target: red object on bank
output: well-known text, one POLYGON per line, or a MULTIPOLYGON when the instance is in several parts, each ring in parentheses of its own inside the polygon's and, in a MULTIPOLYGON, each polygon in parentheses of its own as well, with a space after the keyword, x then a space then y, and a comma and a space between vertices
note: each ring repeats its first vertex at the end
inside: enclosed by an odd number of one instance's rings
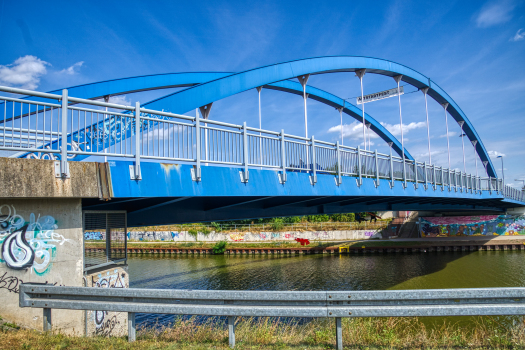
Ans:
POLYGON ((309 243, 311 242, 307 239, 298 238, 294 239, 302 245, 302 246, 307 245, 311 244, 309 243))

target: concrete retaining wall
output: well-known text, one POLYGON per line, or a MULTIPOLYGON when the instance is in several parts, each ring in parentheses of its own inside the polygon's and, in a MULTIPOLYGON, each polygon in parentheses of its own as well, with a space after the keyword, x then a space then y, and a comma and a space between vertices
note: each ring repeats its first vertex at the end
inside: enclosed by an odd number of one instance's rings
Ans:
MULTIPOLYGON (((42 309, 19 308, 19 287, 22 282, 50 283, 55 285, 82 286, 83 278, 83 256, 81 199, 22 199, 0 198, 0 315, 5 318, 18 324, 39 330, 43 329, 42 309), (17 245, 15 239, 17 235, 23 244, 17 245)), ((69 334, 84 334, 83 311, 59 310, 52 310, 53 329, 59 329, 69 334)))
MULTIPOLYGON (((260 242, 283 241, 293 241, 298 238, 313 240, 333 241, 376 238, 381 238, 380 230, 376 229, 368 230, 352 230, 330 231, 306 231, 268 232, 245 232, 225 233, 213 231, 206 235, 200 233, 195 237, 186 231, 134 231, 128 232, 128 240, 133 241, 159 241, 182 242, 193 242, 197 241, 206 242, 216 242, 220 241, 237 242, 260 242)), ((88 240, 101 240, 105 239, 105 232, 87 232, 85 238, 88 240)))

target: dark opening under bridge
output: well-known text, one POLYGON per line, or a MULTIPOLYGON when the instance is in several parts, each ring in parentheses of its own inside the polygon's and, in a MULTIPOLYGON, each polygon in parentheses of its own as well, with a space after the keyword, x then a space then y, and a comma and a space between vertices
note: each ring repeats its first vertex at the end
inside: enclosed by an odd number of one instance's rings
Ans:
POLYGON ((110 157, 109 163, 100 166, 101 181, 106 184, 105 203, 90 198, 83 201, 83 208, 91 210, 127 210, 128 224, 134 226, 264 217, 381 210, 476 211, 504 212, 508 209, 525 205, 524 192, 507 186, 499 179, 484 147, 472 124, 454 101, 433 81, 408 67, 384 60, 362 57, 340 56, 312 58, 272 65, 237 73, 178 73, 127 78, 84 85, 47 93, 0 87, 0 91, 24 95, 20 97, 0 96, 0 149, 9 157, 48 159, 56 160, 56 177, 70 177, 68 162, 85 160, 88 156, 110 157), (362 83, 365 72, 393 77, 398 84, 402 81, 419 89, 442 105, 445 111, 456 120, 474 147, 486 170, 486 176, 473 175, 415 160, 397 139, 380 123, 361 109, 332 94, 307 85, 309 75, 335 72, 356 72, 362 83), (306 99, 310 98, 338 109, 366 125, 392 147, 389 154, 318 140, 306 130, 304 137, 290 134, 211 120, 209 116, 213 102, 250 89, 264 88, 302 95, 305 101, 305 125, 307 120, 306 99), (141 105, 125 106, 95 100, 103 97, 173 87, 186 88, 141 105), (194 117, 181 114, 200 108, 194 117))

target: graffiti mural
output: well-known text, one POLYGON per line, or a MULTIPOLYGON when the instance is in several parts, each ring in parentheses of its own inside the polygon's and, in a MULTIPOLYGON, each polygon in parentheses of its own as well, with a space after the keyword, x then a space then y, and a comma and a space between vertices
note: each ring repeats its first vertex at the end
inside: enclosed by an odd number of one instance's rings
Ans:
POLYGON ((229 236, 232 241, 243 241, 245 236, 245 233, 230 233, 229 236))
POLYGON ((420 227, 421 237, 436 237, 459 236, 474 236, 525 235, 525 216, 499 215, 482 215, 480 216, 437 217, 422 217, 420 227))
MULTIPOLYGON (((123 318, 124 313, 119 313, 94 310, 96 311, 90 311, 89 319, 91 320, 91 332, 96 335, 105 336, 115 335, 115 329, 124 323, 123 318)), ((89 276, 89 287, 100 288, 128 288, 128 282, 127 271, 121 268, 115 268, 113 269, 98 273, 89 276)))
POLYGON ((42 216, 31 213, 28 220, 24 219, 21 215, 17 214, 16 209, 13 205, 4 204, 0 206, 0 238, 1 250, 0 263, 5 263, 9 268, 17 270, 27 269, 31 268, 36 274, 41 275, 48 273, 56 256, 56 247, 70 241, 55 231, 59 228, 56 221, 52 216, 42 216))

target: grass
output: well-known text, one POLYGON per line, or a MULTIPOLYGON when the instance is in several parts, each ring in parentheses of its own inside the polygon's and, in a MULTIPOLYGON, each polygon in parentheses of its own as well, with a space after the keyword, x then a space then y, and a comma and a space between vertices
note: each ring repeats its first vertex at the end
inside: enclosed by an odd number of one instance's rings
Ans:
MULTIPOLYGON (((468 326, 447 322, 429 327, 416 318, 368 318, 342 319, 343 343, 347 349, 406 349, 410 348, 429 349, 521 349, 525 347, 525 328, 522 320, 511 329, 505 329, 498 323, 489 318, 473 318, 468 326)), ((59 333, 49 334, 28 330, 0 333, 0 349, 228 349, 227 329, 225 324, 212 319, 203 323, 198 323, 195 318, 187 320, 177 318, 172 327, 139 330, 136 343, 128 343, 125 337, 113 338, 91 337, 93 338, 69 337, 59 333)), ((329 349, 335 346, 335 326, 333 319, 316 319, 303 325, 297 322, 280 322, 270 318, 245 319, 238 317, 236 328, 236 349, 329 349)))

